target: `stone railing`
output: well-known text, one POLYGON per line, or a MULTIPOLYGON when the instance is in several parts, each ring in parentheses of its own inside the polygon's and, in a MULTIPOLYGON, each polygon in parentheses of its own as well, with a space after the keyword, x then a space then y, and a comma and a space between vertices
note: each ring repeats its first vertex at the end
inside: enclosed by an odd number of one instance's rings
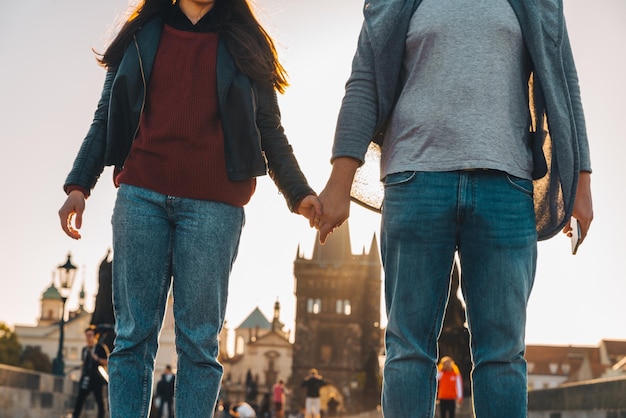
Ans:
MULTIPOLYGON (((0 418, 64 418, 71 415, 78 383, 68 378, 55 376, 49 374, 36 372, 0 364, 0 418)), ((92 395, 87 399, 81 418, 95 418, 97 414, 92 395)))
POLYGON ((626 417, 626 376, 614 378, 592 380, 563 385, 557 388, 529 391, 529 418, 621 418, 626 417))
MULTIPOLYGON (((626 418, 626 376, 617 378, 592 380, 564 385, 559 388, 530 391, 528 397, 528 418, 626 418)), ((471 399, 467 399, 456 415, 457 418, 469 418, 473 416, 471 410, 471 399)), ((348 418, 381 418, 380 411, 373 411, 368 414, 364 414, 348 418)), ((434 417, 439 417, 438 412, 434 417)))

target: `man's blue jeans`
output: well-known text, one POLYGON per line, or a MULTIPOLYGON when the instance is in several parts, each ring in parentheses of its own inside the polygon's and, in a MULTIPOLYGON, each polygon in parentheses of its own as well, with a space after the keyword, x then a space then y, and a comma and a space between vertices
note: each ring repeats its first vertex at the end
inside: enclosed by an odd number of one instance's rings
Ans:
POLYGON ((466 303, 467 320, 471 336, 472 386, 475 415, 480 418, 526 418, 527 396, 526 364, 524 360, 526 309, 535 274, 537 247, 532 182, 491 170, 448 172, 407 172, 390 175, 385 179, 385 198, 382 211, 381 246, 385 275, 385 293, 388 324, 385 337, 386 349, 382 404, 385 417, 429 418, 434 416, 436 385, 437 340, 440 333, 449 291, 452 263, 457 252, 460 261, 462 294, 466 303))
POLYGON ((244 218, 244 209, 221 203, 168 196, 144 189, 122 184, 118 192, 112 220, 114 243, 113 276, 113 299, 116 318, 116 334, 115 347, 109 358, 110 383, 109 388, 111 418, 142 418, 148 416, 151 399, 154 367, 160 331, 170 288, 173 292, 176 344, 178 363, 176 382, 176 416, 183 418, 209 417, 213 414, 223 370, 218 360, 218 336, 224 320, 229 276, 236 256, 244 218))

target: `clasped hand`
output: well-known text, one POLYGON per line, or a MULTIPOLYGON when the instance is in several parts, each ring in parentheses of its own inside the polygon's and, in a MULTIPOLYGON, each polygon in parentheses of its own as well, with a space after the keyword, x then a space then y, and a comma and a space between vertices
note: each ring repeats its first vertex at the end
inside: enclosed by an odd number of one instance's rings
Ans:
POLYGON ((303 199, 297 208, 297 212, 309 220, 309 225, 319 230, 319 237, 320 243, 324 244, 328 236, 348 218, 349 214, 350 197, 337 191, 337 190, 327 186, 318 197, 313 195, 308 196, 303 199))
POLYGON ((350 191, 355 172, 361 161, 348 157, 339 157, 334 160, 332 171, 325 188, 320 194, 318 200, 321 206, 319 211, 314 211, 313 208, 309 208, 308 215, 304 215, 309 219, 310 226, 318 229, 320 243, 324 244, 328 236, 346 220, 348 219, 350 208, 350 191))

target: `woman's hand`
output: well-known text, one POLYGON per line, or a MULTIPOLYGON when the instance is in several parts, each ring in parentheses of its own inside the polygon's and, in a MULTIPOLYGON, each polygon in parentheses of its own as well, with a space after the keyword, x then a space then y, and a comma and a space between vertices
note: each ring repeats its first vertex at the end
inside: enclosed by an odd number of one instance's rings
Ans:
POLYGON ((77 190, 74 190, 69 193, 65 202, 58 212, 60 219, 62 229, 68 236, 74 239, 80 239, 81 236, 78 230, 82 227, 82 217, 85 207, 85 197, 81 191, 77 190))
POLYGON ((322 205, 320 201, 316 195, 308 195, 300 201, 296 209, 296 213, 300 214, 308 219, 310 227, 314 227, 319 220, 322 214, 322 205))

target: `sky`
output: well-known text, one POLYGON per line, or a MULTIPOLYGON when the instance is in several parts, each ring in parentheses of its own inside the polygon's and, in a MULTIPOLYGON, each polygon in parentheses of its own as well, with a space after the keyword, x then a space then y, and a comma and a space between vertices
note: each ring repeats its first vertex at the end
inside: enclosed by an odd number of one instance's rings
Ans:
MULTIPOLYGON (((52 282, 58 265, 71 253, 73 262, 79 269, 68 307, 76 308, 81 285, 87 291, 86 308, 91 310, 97 289, 97 267, 111 246, 110 219, 115 197, 111 168, 106 168, 87 203, 81 241, 70 240, 60 229, 57 211, 65 199, 61 186, 90 124, 106 72, 96 64, 92 50, 103 51, 129 7, 129 0, 41 0, 0 2, 0 188, 4 195, 0 216, 0 321, 10 325, 35 325, 40 314, 40 297, 52 282)), ((621 259, 626 256, 623 169, 626 152, 623 123, 626 112, 626 48, 626 2, 622 0, 564 0, 564 8, 578 70, 591 147, 593 173, 592 179, 595 219, 587 239, 576 256, 571 256, 569 239, 561 235, 540 244, 536 279, 528 310, 527 343, 596 345, 601 339, 626 339, 626 276, 621 259)), ((279 98, 283 124, 301 166, 313 188, 321 192, 330 171, 329 159, 335 123, 362 19, 362 0, 255 0, 257 15, 276 42, 280 57, 290 76, 291 87, 279 98)), ((257 305, 271 320, 274 301, 281 301, 281 320, 293 331, 295 311, 293 264, 298 251, 310 258, 316 235, 303 217, 291 214, 268 176, 259 179, 256 192, 246 209, 246 220, 237 261, 232 271, 226 326, 236 328, 257 305)), ((378 233, 380 216, 354 205, 349 222, 354 253, 360 253, 378 233)))

